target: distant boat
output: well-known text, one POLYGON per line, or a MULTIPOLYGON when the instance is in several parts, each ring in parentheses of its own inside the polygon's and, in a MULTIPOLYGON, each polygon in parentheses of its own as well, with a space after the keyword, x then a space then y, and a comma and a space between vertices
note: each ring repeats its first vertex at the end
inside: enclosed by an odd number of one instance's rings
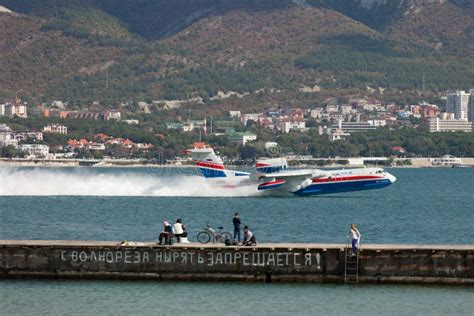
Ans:
POLYGON ((458 167, 463 166, 461 159, 451 155, 446 155, 440 158, 436 158, 432 160, 432 166, 435 167, 458 167))
POLYGON ((453 168, 474 168, 474 165, 467 165, 464 164, 460 165, 453 165, 453 168))

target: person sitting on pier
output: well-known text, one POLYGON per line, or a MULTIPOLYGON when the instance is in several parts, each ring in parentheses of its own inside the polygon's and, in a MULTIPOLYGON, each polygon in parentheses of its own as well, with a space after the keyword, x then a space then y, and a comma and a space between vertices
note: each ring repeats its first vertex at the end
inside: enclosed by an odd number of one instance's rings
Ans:
POLYGON ((244 238, 243 245, 246 246, 256 246, 257 242, 256 241, 256 236, 250 231, 248 226, 246 225, 243 230, 244 234, 244 238))
POLYGON ((358 249, 361 236, 361 235, 355 224, 351 224, 351 226, 348 238, 350 237, 352 241, 352 251, 353 255, 357 254, 358 249))
POLYGON ((163 223, 164 228, 163 229, 159 236, 159 245, 162 245, 163 243, 163 238, 166 245, 167 244, 171 245, 172 243, 172 239, 174 235, 174 231, 173 227, 169 222, 165 220, 163 223))
POLYGON ((177 239, 177 242, 182 243, 187 243, 187 237, 188 233, 184 230, 186 230, 186 226, 182 224, 182 220, 179 218, 178 218, 173 226, 174 230, 174 235, 177 239))

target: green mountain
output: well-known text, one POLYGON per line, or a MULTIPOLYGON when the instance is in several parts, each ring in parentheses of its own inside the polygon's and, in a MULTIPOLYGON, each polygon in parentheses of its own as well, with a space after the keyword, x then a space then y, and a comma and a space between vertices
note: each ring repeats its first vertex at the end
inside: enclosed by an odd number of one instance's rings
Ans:
POLYGON ((155 0, 0 0, 0 4, 16 13, 0 13, 0 97, 10 96, 17 92, 33 101, 68 100, 77 104, 86 104, 99 99, 110 105, 119 101, 203 98, 205 103, 259 108, 278 103, 312 104, 329 96, 350 96, 382 93, 386 96, 410 96, 419 94, 425 78, 425 96, 449 89, 474 87, 474 6, 469 0, 305 0, 283 1, 261 0, 155 0), (234 91, 246 96, 215 100, 219 91, 234 91))

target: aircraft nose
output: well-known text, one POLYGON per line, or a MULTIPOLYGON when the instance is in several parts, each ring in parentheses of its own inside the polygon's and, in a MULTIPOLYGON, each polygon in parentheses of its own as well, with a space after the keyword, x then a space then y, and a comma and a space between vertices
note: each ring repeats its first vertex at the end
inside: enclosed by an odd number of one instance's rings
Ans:
POLYGON ((393 175, 389 173, 387 173, 387 176, 389 180, 391 183, 392 184, 396 182, 397 178, 393 175))

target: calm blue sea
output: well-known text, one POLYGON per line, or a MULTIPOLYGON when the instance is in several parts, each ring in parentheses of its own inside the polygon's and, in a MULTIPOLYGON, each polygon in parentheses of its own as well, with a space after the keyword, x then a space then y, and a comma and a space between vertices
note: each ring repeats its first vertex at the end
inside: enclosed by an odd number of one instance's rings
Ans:
MULTIPOLYGON (((179 217, 188 224, 191 240, 206 223, 214 226, 222 225, 230 231, 233 212, 240 212, 244 223, 250 226, 260 242, 314 242, 343 243, 350 223, 358 223, 364 243, 474 244, 474 169, 393 169, 389 171, 399 179, 393 186, 379 190, 310 197, 255 197, 253 190, 217 190, 207 187, 204 181, 190 170, 129 169, 108 168, 0 168, 0 239, 64 239, 148 241, 156 239, 163 220, 173 221, 179 217)), ((312 285, 166 282, 61 281, 3 280, 0 284, 0 314, 202 314, 206 313, 243 315, 252 313, 281 315, 292 314, 384 314, 399 315, 428 314, 474 314, 474 289, 461 287, 312 285)))

